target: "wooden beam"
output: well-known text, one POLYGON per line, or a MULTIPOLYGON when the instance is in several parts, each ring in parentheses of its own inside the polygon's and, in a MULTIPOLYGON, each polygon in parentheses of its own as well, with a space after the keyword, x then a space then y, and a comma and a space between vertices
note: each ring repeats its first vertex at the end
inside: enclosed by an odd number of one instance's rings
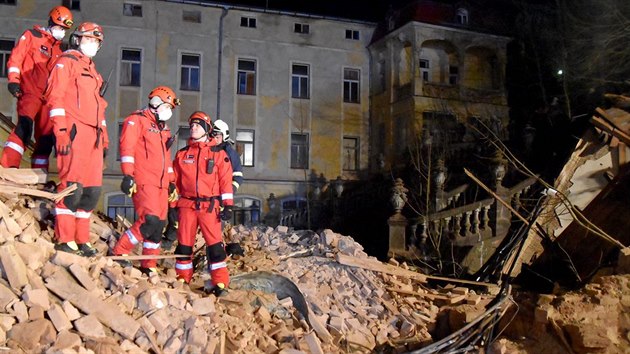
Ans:
POLYGON ((344 265, 361 268, 383 273, 410 278, 422 282, 426 282, 427 277, 423 274, 404 269, 383 263, 377 260, 365 259, 337 253, 336 258, 337 262, 344 265))

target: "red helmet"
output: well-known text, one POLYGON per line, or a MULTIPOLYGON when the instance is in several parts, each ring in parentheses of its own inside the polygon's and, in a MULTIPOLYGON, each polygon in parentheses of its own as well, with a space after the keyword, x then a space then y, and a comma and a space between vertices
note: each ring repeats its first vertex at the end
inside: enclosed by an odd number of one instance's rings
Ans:
POLYGON ((74 31, 74 35, 79 37, 83 36, 88 37, 95 38, 103 42, 104 36, 103 31, 101 26, 93 22, 84 22, 79 25, 78 28, 74 31))
POLYGON ((73 16, 70 10, 63 6, 56 6, 50 11, 49 16, 50 21, 56 25, 69 29, 73 24, 73 16))
POLYGON ((188 121, 189 125, 193 124, 191 123, 196 123, 203 127, 206 132, 209 132, 213 125, 212 121, 209 115, 204 112, 200 111, 195 111, 197 112, 192 113, 188 121))
POLYGON ((148 97, 149 99, 149 103, 151 107, 156 108, 160 105, 164 103, 170 104, 173 108, 181 104, 181 101, 176 96, 173 90, 166 86, 158 86, 151 91, 148 97))

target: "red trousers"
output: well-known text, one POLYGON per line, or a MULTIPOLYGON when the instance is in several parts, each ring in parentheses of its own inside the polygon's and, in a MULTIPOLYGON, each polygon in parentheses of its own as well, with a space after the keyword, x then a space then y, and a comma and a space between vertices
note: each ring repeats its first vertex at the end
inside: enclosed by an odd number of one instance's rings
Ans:
MULTIPOLYGON (((168 189, 150 185, 139 185, 137 191, 132 197, 136 213, 138 217, 132 227, 123 234, 116 244, 113 250, 114 254, 119 255, 129 254, 137 244, 142 243, 143 250, 142 255, 158 255, 160 252, 160 243, 164 226, 165 226, 168 206, 168 189)), ((153 268, 157 266, 157 259, 141 260, 141 266, 145 268, 153 268)))
MULTIPOLYGON (((200 228, 207 247, 220 245, 222 248, 222 233, 221 224, 219 216, 219 205, 218 201, 208 202, 201 202, 198 209, 193 205, 188 205, 195 203, 181 198, 178 204, 179 214, 179 226, 177 234, 178 244, 181 246, 193 248, 198 228, 200 228)), ((226 263, 226 256, 221 259, 208 260, 208 267, 210 271, 212 286, 222 282, 226 287, 229 283, 229 275, 226 263)), ((190 282, 193 274, 192 255, 189 259, 182 259, 178 258, 176 261, 176 272, 179 277, 183 278, 186 282, 190 282)))
POLYGON ((48 172, 49 166, 49 158, 54 146, 54 142, 53 123, 49 116, 49 112, 45 105, 43 105, 38 117, 35 121, 34 132, 35 144, 31 158, 31 168, 41 168, 48 172))
POLYGON ((56 213, 55 233, 59 242, 64 243, 75 241, 80 245, 89 241, 89 232, 90 216, 99 199, 102 182, 103 160, 103 148, 102 144, 95 145, 97 137, 96 128, 76 122, 77 133, 71 145, 70 154, 63 156, 57 156, 57 161, 60 182, 58 188, 60 192, 70 184, 76 184, 80 187, 75 192, 56 203, 55 213, 56 213))
MULTIPOLYGON (((25 93, 18 99, 17 106, 18 124, 13 130, 7 139, 0 162, 0 165, 4 167, 12 167, 19 168, 22 157, 26 147, 33 133, 34 126, 36 142, 40 136, 47 134, 52 134, 52 126, 49 122, 48 114, 43 112, 43 101, 41 95, 37 95, 29 93, 25 93), (31 120, 30 124, 21 124, 18 117, 22 117, 31 120)), ((42 160, 38 161, 32 161, 32 168, 43 168, 48 169, 48 156, 46 156, 46 165, 42 167, 42 160)), ((36 159, 35 155, 32 159, 36 159)))

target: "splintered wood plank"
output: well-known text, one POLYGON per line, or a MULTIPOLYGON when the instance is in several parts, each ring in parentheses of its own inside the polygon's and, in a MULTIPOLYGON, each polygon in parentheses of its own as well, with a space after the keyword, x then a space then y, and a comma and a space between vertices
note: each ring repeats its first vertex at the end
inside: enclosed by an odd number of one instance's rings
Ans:
POLYGON ((339 253, 337 253, 336 258, 337 262, 344 265, 361 268, 374 271, 413 279, 422 282, 426 282, 427 277, 425 275, 391 265, 383 263, 377 260, 359 258, 339 253))
POLYGON ((43 169, 28 169, 6 168, 0 166, 0 178, 9 181, 20 184, 31 184, 46 183, 47 175, 43 169))
POLYGON ((69 194, 76 190, 77 186, 78 185, 74 184, 66 188, 62 191, 58 193, 52 193, 32 188, 17 186, 9 183, 5 181, 0 181, 0 193, 7 194, 21 194, 35 196, 50 199, 56 202, 62 199, 69 194))
POLYGON ((95 295, 88 291, 80 285, 60 266, 53 274, 46 279, 46 287, 61 298, 68 301, 76 307, 87 314, 92 314, 102 323, 123 336, 128 339, 133 340, 140 327, 140 324, 123 312, 114 304, 104 302, 95 295))

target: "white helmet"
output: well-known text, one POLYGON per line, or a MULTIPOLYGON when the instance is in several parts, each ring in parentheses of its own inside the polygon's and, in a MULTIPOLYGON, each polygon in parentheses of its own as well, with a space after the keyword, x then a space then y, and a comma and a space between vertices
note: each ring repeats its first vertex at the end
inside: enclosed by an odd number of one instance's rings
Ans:
POLYGON ((213 125, 213 133, 220 133, 223 135, 223 139, 228 142, 229 136, 229 129, 228 124, 221 120, 216 120, 213 125))

